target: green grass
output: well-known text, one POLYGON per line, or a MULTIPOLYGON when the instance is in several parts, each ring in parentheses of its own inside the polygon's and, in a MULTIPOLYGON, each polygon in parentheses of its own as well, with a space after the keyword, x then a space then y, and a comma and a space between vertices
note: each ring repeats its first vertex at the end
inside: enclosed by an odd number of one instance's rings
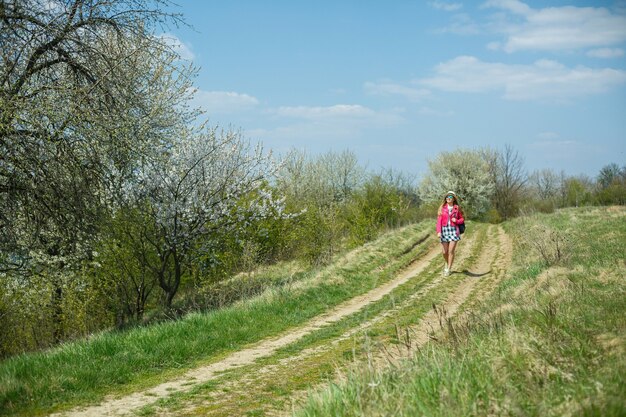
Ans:
POLYGON ((551 229, 560 228, 570 238, 566 246, 569 255, 546 281, 538 282, 542 272, 549 268, 537 254, 516 245, 513 270, 469 321, 457 322, 455 338, 444 336, 438 343, 430 343, 402 366, 383 370, 364 367, 353 369, 345 382, 331 385, 326 389, 310 397, 296 416, 413 416, 417 415, 446 416, 518 415, 523 416, 619 416, 626 415, 626 390, 623 377, 626 373, 626 286, 624 279, 625 262, 626 212, 622 209, 565 209, 552 215, 540 215, 514 221, 504 226, 512 237, 528 233, 528 221, 551 229))
POLYGON ((424 222, 389 233, 357 250, 354 256, 343 259, 321 271, 311 271, 309 278, 302 279, 293 287, 288 285, 224 309, 205 314, 192 314, 177 322, 170 322, 120 333, 114 332, 99 334, 88 340, 66 344, 48 352, 20 355, 0 363, 0 415, 35 415, 69 408, 76 405, 96 402, 111 393, 123 393, 149 386, 181 373, 190 368, 216 360, 233 351, 302 323, 345 300, 369 290, 389 279, 400 269, 433 243, 431 222, 424 222), (415 247, 416 242, 428 235, 432 236, 415 247))
MULTIPOLYGON (((514 268, 486 302, 479 303, 471 322, 457 322, 457 339, 442 337, 400 368, 389 370, 363 369, 350 372, 347 383, 334 384, 322 393, 311 397, 298 416, 355 415, 620 415, 624 413, 625 330, 624 271, 626 267, 622 245, 626 232, 622 224, 625 211, 609 212, 597 208, 562 211, 503 224, 511 237, 529 235, 525 221, 567 231, 573 237, 567 242, 568 254, 554 278, 535 286, 548 266, 535 253, 515 244, 514 268)), ((106 393, 122 393, 150 386, 198 365, 213 362, 234 350, 297 325, 347 299, 371 289, 396 276, 400 270, 434 243, 432 238, 413 248, 414 243, 431 230, 430 222, 391 233, 321 271, 308 271, 299 281, 214 313, 190 316, 180 321, 116 334, 104 334, 42 354, 25 355, 0 364, 0 414, 35 415, 101 400, 106 393)), ((288 396, 334 377, 335 367, 366 356, 373 343, 399 343, 394 329, 416 323, 430 307, 430 300, 442 300, 457 283, 458 275, 432 288, 426 297, 410 298, 439 274, 439 256, 420 276, 412 278, 383 299, 350 316, 314 332, 254 364, 229 371, 221 377, 140 409, 139 415, 169 414, 212 415, 264 415, 269 408, 285 409, 288 396), (323 346, 364 321, 401 304, 401 308, 354 339, 341 342, 333 348, 298 362, 296 368, 282 368, 269 376, 255 371, 312 347, 323 346), (207 399, 233 397, 219 409, 207 399), (244 376, 252 376, 243 395, 237 381, 244 376), (220 392, 223 383, 235 384, 229 393, 220 392)), ((475 225, 478 238, 466 263, 474 262, 485 242, 486 225, 475 225)))
MULTIPOLYGON (((242 415, 249 410, 285 409, 285 404, 289 404, 293 395, 333 378, 338 367, 348 366, 355 358, 364 359, 373 344, 399 344, 397 329, 417 323, 432 307, 432 302, 440 303, 462 279, 462 274, 454 274, 448 279, 442 280, 424 293, 424 289, 436 279, 441 277, 441 259, 437 256, 422 273, 411 278, 380 300, 366 305, 361 310, 330 325, 325 326, 278 350, 271 356, 259 359, 254 364, 228 371, 217 379, 194 387, 188 392, 176 393, 169 397, 167 404, 158 401, 158 412, 153 405, 146 408, 160 415, 175 415, 184 406, 184 415, 204 415, 219 416, 242 415), (337 342, 338 337, 384 312, 391 313, 350 337, 337 342), (301 356, 296 361, 281 365, 281 360, 298 356, 304 349, 323 348, 315 353, 301 356), (228 395, 221 394, 226 386, 228 391, 228 395), (266 366, 274 366, 273 370, 268 372, 266 366), (414 296, 421 291, 421 296, 414 296)), ((456 266, 461 270, 471 265, 482 248, 487 237, 485 225, 477 225, 473 232, 476 241, 468 248, 461 248, 469 256, 456 266)))

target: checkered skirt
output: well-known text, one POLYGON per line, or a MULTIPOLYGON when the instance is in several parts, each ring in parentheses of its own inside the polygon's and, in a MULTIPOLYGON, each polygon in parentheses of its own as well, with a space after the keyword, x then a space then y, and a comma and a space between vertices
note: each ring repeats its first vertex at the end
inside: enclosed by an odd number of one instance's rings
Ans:
POLYGON ((457 232, 457 230, 456 226, 443 226, 441 232, 441 242, 445 242, 458 241, 460 240, 460 236, 457 232))

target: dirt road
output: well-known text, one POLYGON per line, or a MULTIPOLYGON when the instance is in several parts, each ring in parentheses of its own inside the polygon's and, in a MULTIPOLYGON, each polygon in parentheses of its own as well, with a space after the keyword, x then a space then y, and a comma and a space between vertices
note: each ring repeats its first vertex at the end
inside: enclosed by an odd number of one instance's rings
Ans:
MULTIPOLYGON (((279 349, 294 343, 309 334, 356 313, 368 304, 376 302, 410 280, 429 270, 440 267, 439 257, 440 249, 438 244, 434 244, 431 249, 394 278, 366 293, 346 301, 335 308, 313 319, 303 326, 289 331, 278 337, 264 340, 252 346, 233 353, 215 363, 189 371, 181 377, 142 391, 118 398, 107 398, 101 404, 52 415, 56 417, 101 416, 118 416, 131 414, 135 410, 176 393, 187 392, 199 384, 207 382, 219 377, 226 371, 254 364, 258 359, 271 356, 279 349)), ((455 315, 462 304, 476 291, 474 299, 486 296, 505 274, 511 258, 511 244, 509 239, 501 228, 489 225, 486 243, 465 270, 456 273, 466 275, 453 290, 449 292, 443 303, 428 313, 410 329, 413 335, 412 347, 417 348, 428 341, 430 332, 437 327, 443 311, 449 316, 455 315)), ((348 338, 383 319, 393 312, 384 312, 379 315, 346 332, 333 342, 337 343, 348 338)), ((445 280, 439 275, 410 298, 422 297, 432 289, 442 284, 445 280)), ((332 348, 332 342, 328 347, 305 350, 281 363, 297 361, 307 356, 320 353, 320 350, 332 348)), ((461 266, 466 263, 469 250, 474 243, 471 238, 464 242, 468 249, 461 252, 456 264, 461 266)), ((272 374, 282 365, 269 365, 262 373, 265 377, 272 378, 272 374)), ((378 356, 378 362, 394 360, 388 354, 378 356)), ((246 381, 235 381, 232 386, 238 386, 245 390, 246 381)), ((288 410, 273 409, 267 412, 284 415, 288 410)), ((192 406, 185 413, 195 414, 192 406)), ((247 383, 255 379, 249 376, 247 383)))

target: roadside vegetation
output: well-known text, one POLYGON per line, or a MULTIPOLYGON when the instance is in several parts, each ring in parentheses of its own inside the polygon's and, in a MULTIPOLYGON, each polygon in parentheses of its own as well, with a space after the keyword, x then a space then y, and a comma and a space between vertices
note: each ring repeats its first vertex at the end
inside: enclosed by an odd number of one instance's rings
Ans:
POLYGON ((6 1, 0 9, 0 37, 7 46, 0 53, 0 155, 0 330, 0 359, 26 352, 43 350, 106 330, 123 329, 178 319, 190 313, 213 310, 264 290, 267 285, 256 279, 239 288, 227 285, 232 276, 286 263, 300 269, 331 264, 337 256, 374 239, 386 231, 434 216, 442 193, 452 188, 461 197, 468 218, 496 223, 525 213, 548 212, 567 206, 626 204, 626 167, 608 163, 595 178, 568 175, 547 169, 528 173, 518 152, 508 145, 501 149, 460 149, 433 155, 423 179, 389 169, 374 172, 361 164, 351 150, 314 155, 296 151, 280 156, 271 155, 238 131, 208 124, 192 105, 195 67, 182 59, 163 33, 171 25, 185 24, 181 15, 171 14, 168 0, 125 0, 113 2, 6 1))
MULTIPOLYGON (((266 357, 257 359, 254 364, 231 370, 218 377, 196 386, 189 391, 173 394, 145 406, 135 412, 143 415, 192 415, 215 416, 250 415, 291 415, 289 410, 314 387, 322 385, 342 374, 342 370, 357 361, 362 364, 368 363, 374 352, 405 352, 415 332, 410 329, 432 310, 433 303, 442 304, 459 284, 465 280, 488 240, 494 238, 492 231, 496 226, 472 223, 472 236, 464 242, 464 250, 458 260, 458 273, 447 279, 442 278, 440 257, 436 256, 424 264, 421 272, 410 274, 408 280, 378 301, 369 302, 360 310, 333 323, 322 327, 266 357)), ((410 267, 399 272, 404 274, 410 271, 410 267)))
MULTIPOLYGON (((110 392, 122 392, 146 386, 181 373, 185 370, 217 359, 244 346, 303 323, 339 303, 371 289, 394 276, 397 271, 426 250, 432 242, 429 223, 424 222, 387 233, 377 240, 359 248, 326 267, 310 269, 300 274, 299 279, 271 287, 258 296, 209 313, 187 315, 184 319, 126 331, 102 333, 87 340, 68 343, 44 353, 24 354, 4 361, 0 365, 0 413, 12 415, 20 414, 27 415, 49 412, 55 407, 66 407, 95 400, 110 392)), ((247 280, 248 276, 240 276, 233 280, 247 280)))
POLYGON ((353 367, 345 381, 332 384, 320 393, 311 396, 296 416, 383 416, 390 415, 405 416, 422 415, 445 416, 468 415, 551 415, 620 416, 626 413, 623 376, 626 371, 626 321, 624 317, 626 287, 623 278, 626 259, 621 243, 626 235, 624 220, 626 213, 623 207, 562 210, 550 215, 540 214, 516 219, 504 225, 510 235, 518 237, 514 255, 514 267, 485 303, 442 329, 443 337, 431 342, 411 359, 395 367, 375 368, 353 367), (546 258, 535 242, 546 240, 553 253, 546 258), (557 242, 566 257, 556 255, 557 242))

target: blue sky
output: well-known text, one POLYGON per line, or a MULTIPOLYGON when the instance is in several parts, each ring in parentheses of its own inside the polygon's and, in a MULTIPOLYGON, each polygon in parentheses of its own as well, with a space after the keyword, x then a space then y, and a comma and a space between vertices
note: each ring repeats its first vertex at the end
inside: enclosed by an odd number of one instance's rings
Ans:
POLYGON ((211 123, 240 128, 245 136, 280 154, 296 147, 313 154, 350 149, 372 170, 395 168, 421 177, 427 170, 427 161, 442 151, 488 146, 498 148, 510 142, 525 159, 528 171, 544 168, 592 176, 610 162, 626 165, 626 1, 524 1, 512 0, 464 1, 344 0, 326 1, 180 0, 178 10, 194 28, 172 28, 167 35, 183 56, 200 66, 195 103, 205 109, 211 123))

